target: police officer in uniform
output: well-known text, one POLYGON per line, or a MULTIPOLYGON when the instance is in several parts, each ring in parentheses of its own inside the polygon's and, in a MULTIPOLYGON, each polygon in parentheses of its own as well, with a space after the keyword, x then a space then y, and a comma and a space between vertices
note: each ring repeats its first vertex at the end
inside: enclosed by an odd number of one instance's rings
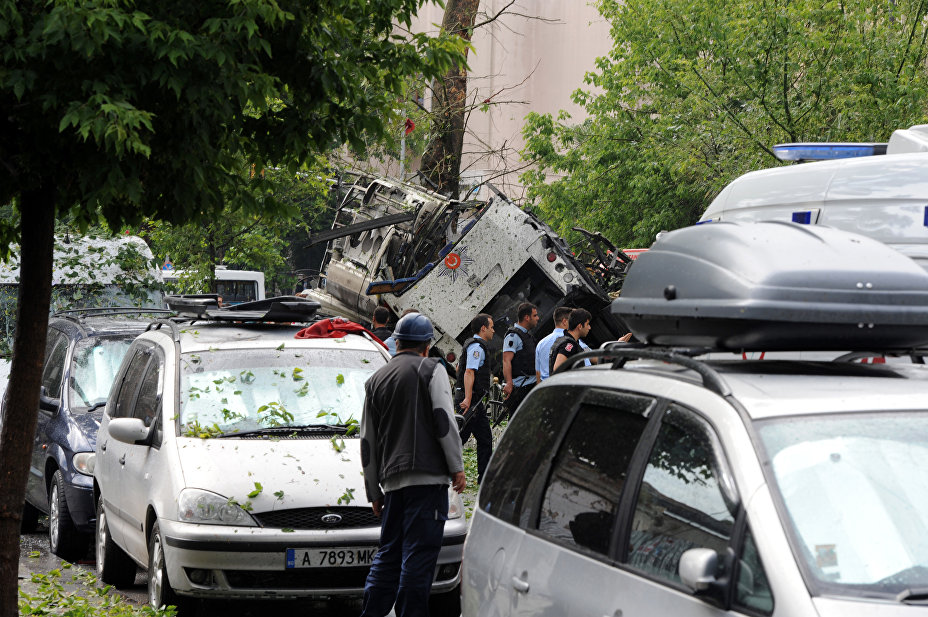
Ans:
POLYGON ((591 328, 590 323, 592 316, 588 310, 579 308, 571 311, 568 322, 568 329, 560 339, 553 346, 550 358, 550 375, 561 365, 569 358, 582 352, 582 348, 578 339, 588 334, 591 328))
POLYGON ((457 374, 457 397, 456 402, 465 419, 460 432, 462 443, 466 443, 472 434, 475 438, 477 447, 478 483, 481 482, 492 452, 492 436, 489 420, 486 414, 486 400, 491 384, 491 374, 488 359, 488 350, 487 343, 492 339, 494 332, 493 318, 489 315, 481 312, 471 321, 471 329, 475 334, 463 346, 457 374))
POLYGON ((445 371, 437 359, 427 357, 433 329, 430 319, 415 312, 400 319, 396 325, 397 354, 365 383, 365 399, 361 425, 361 454, 366 492, 375 514, 381 517, 380 551, 376 554, 365 585, 361 617, 384 617, 395 606, 396 617, 427 616, 429 597, 449 508, 448 483, 459 493, 466 487, 461 444, 456 430, 450 387, 445 371))
POLYGON ((537 307, 533 303, 525 302, 519 305, 517 312, 518 323, 507 331, 503 344, 503 374, 506 383, 503 388, 507 413, 510 418, 528 393, 541 379, 535 368, 535 359, 536 341, 531 331, 537 326, 539 319, 537 307))

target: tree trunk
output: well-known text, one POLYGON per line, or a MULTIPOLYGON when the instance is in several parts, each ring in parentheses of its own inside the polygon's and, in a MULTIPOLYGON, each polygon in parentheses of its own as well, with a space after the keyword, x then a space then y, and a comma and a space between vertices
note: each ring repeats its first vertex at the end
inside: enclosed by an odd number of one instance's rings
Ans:
POLYGON ((54 189, 23 193, 20 204, 21 220, 20 277, 16 327, 13 346, 12 366, 0 416, 0 617, 15 617, 18 613, 18 569, 21 519, 36 422, 49 312, 53 259, 54 233, 54 189))
MULTIPOLYGON (((444 76, 443 80, 435 82, 432 109, 434 135, 423 156, 420 168, 427 178, 437 186, 437 191, 457 199, 460 185, 460 170, 465 124, 465 110, 467 94, 467 69, 463 64, 455 66, 444 76)), ((470 41, 480 0, 447 0, 442 25, 444 31, 455 34, 470 41)))

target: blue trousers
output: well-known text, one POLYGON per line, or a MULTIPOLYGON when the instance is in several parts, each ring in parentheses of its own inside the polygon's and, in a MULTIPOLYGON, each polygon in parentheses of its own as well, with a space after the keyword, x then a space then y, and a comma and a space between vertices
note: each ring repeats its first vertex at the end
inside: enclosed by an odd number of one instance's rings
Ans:
POLYGON ((375 557, 366 581, 361 617, 385 617, 395 605, 396 617, 429 617, 428 601, 440 549, 449 506, 447 486, 441 485, 407 487, 385 493, 382 515, 380 549, 375 557))

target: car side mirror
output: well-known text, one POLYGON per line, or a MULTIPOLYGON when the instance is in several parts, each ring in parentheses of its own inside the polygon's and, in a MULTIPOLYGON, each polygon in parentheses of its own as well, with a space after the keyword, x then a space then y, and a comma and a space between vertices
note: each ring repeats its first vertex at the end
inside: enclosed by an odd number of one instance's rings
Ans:
POLYGON ((717 581, 716 577, 718 570, 718 555, 716 551, 706 548, 694 548, 686 551, 682 554, 679 564, 679 574, 682 582, 692 590, 698 592, 707 590, 711 584, 717 581))
POLYGON ((132 445, 139 445, 143 444, 147 441, 149 434, 149 430, 141 419, 135 418, 118 418, 110 420, 107 429, 111 437, 118 441, 132 445))
POLYGON ((678 570, 682 583, 702 597, 712 601, 723 608, 727 608, 728 588, 731 581, 731 569, 734 562, 734 552, 729 549, 722 555, 714 550, 706 548, 693 548, 684 552, 681 556, 678 570))
POLYGON ((50 397, 47 393, 45 386, 41 386, 40 390, 39 405, 40 409, 45 411, 54 412, 59 409, 61 402, 60 398, 56 398, 50 397))

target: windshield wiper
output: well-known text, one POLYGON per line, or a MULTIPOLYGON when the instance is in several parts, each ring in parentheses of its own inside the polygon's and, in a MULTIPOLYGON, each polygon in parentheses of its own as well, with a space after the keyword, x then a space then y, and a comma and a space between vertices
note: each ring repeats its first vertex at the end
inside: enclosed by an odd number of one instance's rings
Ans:
POLYGON ((896 601, 909 604, 923 604, 928 603, 928 587, 919 587, 913 588, 905 589, 896 596, 896 601))
POLYGON ((91 405, 87 408, 86 413, 90 413, 100 408, 105 406, 107 401, 105 400, 103 401, 97 402, 91 405))
POLYGON ((341 435, 346 433, 350 429, 343 425, 294 425, 292 426, 266 427, 247 431, 224 433, 218 437, 223 438, 240 437, 254 435, 280 435, 318 433, 337 434, 341 435))

